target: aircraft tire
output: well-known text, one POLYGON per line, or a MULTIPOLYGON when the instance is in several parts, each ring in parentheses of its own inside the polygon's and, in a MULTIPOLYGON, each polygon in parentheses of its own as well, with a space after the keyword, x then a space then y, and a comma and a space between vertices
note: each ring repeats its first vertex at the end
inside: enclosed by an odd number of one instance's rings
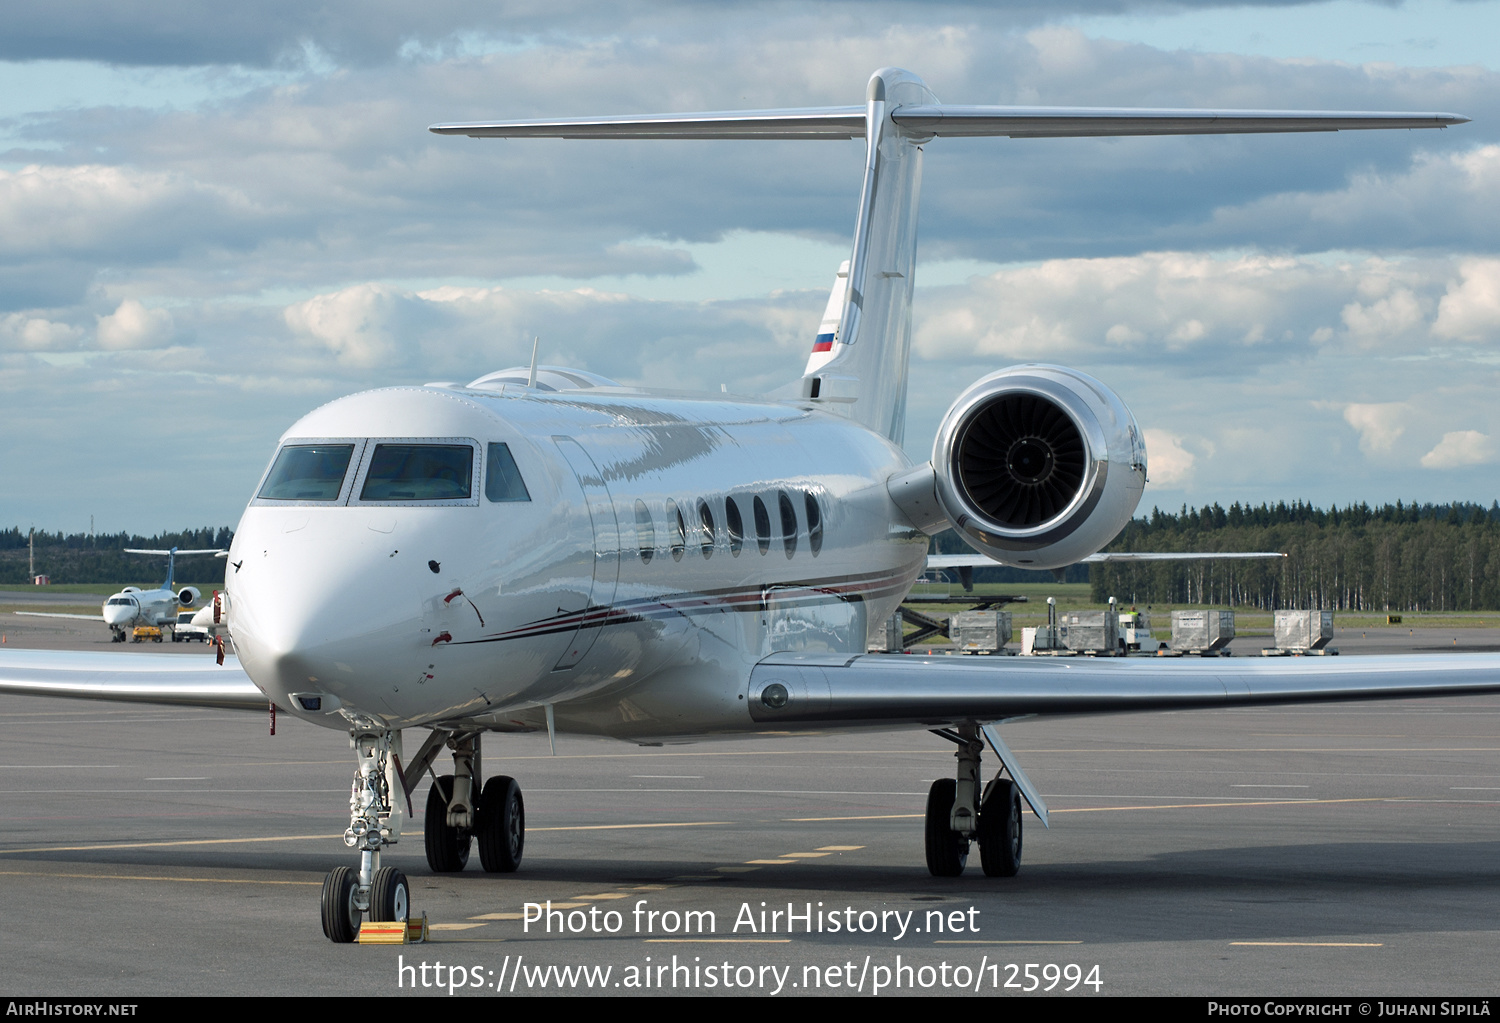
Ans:
POLYGON ((447 807, 452 785, 452 776, 445 775, 437 779, 429 791, 425 810, 424 827, 424 846, 429 867, 436 873, 461 872, 468 862, 472 839, 467 831, 447 824, 447 807))
POLYGON ((1012 877, 1019 871, 1022 849, 1022 815, 1020 795, 1011 779, 999 779, 991 785, 980 809, 978 825, 978 836, 982 867, 986 877, 1012 877))
POLYGON ((956 877, 961 875, 966 865, 970 843, 963 835, 951 829, 950 818, 956 797, 956 781, 950 777, 933 781, 927 800, 925 820, 925 841, 927 865, 931 875, 937 877, 956 877))
POLYGON ((378 922, 403 922, 408 919, 410 908, 409 886, 405 874, 393 867, 382 867, 376 874, 371 889, 371 920, 378 922))
POLYGON ((327 876, 323 884, 321 912, 324 935, 336 943, 352 943, 357 936, 362 915, 354 903, 356 877, 348 866, 335 867, 327 876))
POLYGON ((479 805, 477 833, 481 864, 487 872, 513 872, 519 867, 524 849, 525 825, 524 803, 519 785, 511 778, 497 775, 485 783, 479 805))

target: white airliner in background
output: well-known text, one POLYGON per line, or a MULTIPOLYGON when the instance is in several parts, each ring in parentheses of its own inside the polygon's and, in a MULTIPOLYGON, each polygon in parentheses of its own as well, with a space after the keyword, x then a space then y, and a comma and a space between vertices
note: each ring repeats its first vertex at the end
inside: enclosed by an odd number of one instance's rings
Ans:
POLYGON ((361 858, 328 874, 321 899, 324 930, 333 941, 351 941, 361 919, 404 919, 407 879, 379 857, 401 834, 406 796, 446 747, 455 764, 431 789, 425 811, 425 853, 434 871, 462 870, 474 839, 486 871, 514 871, 522 859, 526 819, 520 787, 508 776, 483 777, 479 740, 485 732, 568 730, 651 744, 762 732, 871 728, 924 728, 957 746, 955 775, 932 783, 925 822, 927 865, 934 875, 959 875, 976 840, 986 875, 1013 875, 1020 865, 1022 799, 1045 824, 1048 811, 995 729, 1013 716, 1500 691, 1500 658, 1495 655, 1319 659, 1176 660, 924 657, 864 654, 867 634, 894 610, 927 563, 928 535, 951 525, 994 564, 1053 569, 1092 557, 1130 520, 1146 481, 1146 450, 1133 415, 1103 382, 1057 365, 1002 369, 966 387, 945 416, 930 460, 915 465, 902 451, 922 147, 938 136, 1044 137, 1445 127, 1466 118, 1439 114, 1020 108, 940 105, 914 74, 890 68, 873 75, 863 107, 436 125, 435 133, 482 137, 867 139, 867 154, 848 275, 794 399, 652 392, 561 367, 503 370, 462 385, 389 386, 318 407, 287 430, 236 531, 224 582, 229 625, 243 673, 166 658, 10 653, 0 659, 0 690, 264 709, 267 700, 302 718, 350 733, 357 759, 346 842, 361 858), (979 758, 987 740, 1004 770, 982 785, 979 758), (428 730, 415 751, 402 744, 408 728, 428 730))
POLYGON ((174 587, 175 557, 183 556, 227 553, 219 549, 181 550, 175 547, 167 550, 145 549, 125 549, 125 553, 167 556, 168 560, 167 580, 159 588, 145 590, 130 585, 105 599, 99 616, 47 612, 14 612, 20 616, 65 618, 103 622, 111 628, 114 642, 125 642, 132 637, 132 630, 137 626, 175 627, 181 609, 193 608, 201 598, 201 592, 194 586, 174 587))

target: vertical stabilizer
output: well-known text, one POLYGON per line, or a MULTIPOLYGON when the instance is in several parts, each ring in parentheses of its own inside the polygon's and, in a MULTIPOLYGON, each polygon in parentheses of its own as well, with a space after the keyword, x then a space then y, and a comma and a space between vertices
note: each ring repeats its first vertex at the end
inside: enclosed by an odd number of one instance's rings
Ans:
POLYGON ((899 127, 890 115, 900 107, 936 104, 937 100, 916 75, 888 67, 875 73, 868 84, 866 118, 867 159, 840 320, 831 340, 831 356, 821 363, 816 349, 803 379, 803 397, 827 402, 864 425, 900 444, 904 433, 922 145, 931 135, 899 127))

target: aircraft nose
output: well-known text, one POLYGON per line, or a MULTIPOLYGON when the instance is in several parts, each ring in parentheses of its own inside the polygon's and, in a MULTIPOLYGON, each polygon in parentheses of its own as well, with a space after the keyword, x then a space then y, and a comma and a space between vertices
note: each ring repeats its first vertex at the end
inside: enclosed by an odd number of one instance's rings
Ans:
POLYGON ((111 626, 120 626, 131 620, 135 608, 124 605, 114 605, 106 604, 103 609, 103 617, 106 623, 111 626))
POLYGON ((416 565, 417 551, 403 558, 399 540, 368 528, 346 509, 341 520, 330 517, 291 530, 241 526, 228 576, 230 630, 241 662, 254 681, 285 706, 290 693, 314 691, 336 695, 346 706, 362 703, 370 710, 371 695, 386 692, 416 670, 420 655, 421 595, 432 586, 417 570, 430 576, 424 561, 416 565))

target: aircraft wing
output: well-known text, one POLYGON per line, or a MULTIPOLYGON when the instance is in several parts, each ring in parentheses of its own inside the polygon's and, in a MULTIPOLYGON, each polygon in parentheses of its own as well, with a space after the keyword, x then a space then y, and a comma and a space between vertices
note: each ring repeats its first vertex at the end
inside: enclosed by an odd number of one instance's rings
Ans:
POLYGON ((965 720, 993 721, 1027 715, 1091 714, 1456 695, 1500 692, 1500 653, 1338 657, 1130 658, 970 656, 851 655, 780 653, 761 661, 752 671, 748 697, 752 717, 762 725, 867 726, 906 724, 933 727, 965 720))
MULTIPOLYGON (((1403 128, 1439 128, 1468 122, 1468 117, 1449 113, 1168 109, 948 105, 934 104, 899 107, 890 113, 891 120, 907 134, 917 136, 1093 137, 1110 136, 1308 132, 1403 128)), ((580 118, 500 120, 433 124, 428 130, 438 134, 484 138, 847 139, 865 137, 867 110, 863 105, 796 109, 611 116, 580 118)))
POLYGON ((235 657, 227 657, 222 667, 207 658, 134 652, 77 652, 10 649, 0 652, 0 693, 75 698, 226 709, 267 710, 270 701, 253 685, 235 657))
POLYGON ((70 613, 57 613, 17 611, 13 614, 24 616, 63 618, 101 622, 105 621, 102 615, 74 614, 70 613))
MULTIPOLYGON (((1077 563, 1084 564, 1118 562, 1185 561, 1198 560, 1249 560, 1283 558, 1288 555, 1280 552, 1099 552, 1083 558, 1077 563)), ((927 559, 927 570, 962 568, 982 568, 1005 567, 992 559, 978 553, 952 555, 930 554, 927 559)))

